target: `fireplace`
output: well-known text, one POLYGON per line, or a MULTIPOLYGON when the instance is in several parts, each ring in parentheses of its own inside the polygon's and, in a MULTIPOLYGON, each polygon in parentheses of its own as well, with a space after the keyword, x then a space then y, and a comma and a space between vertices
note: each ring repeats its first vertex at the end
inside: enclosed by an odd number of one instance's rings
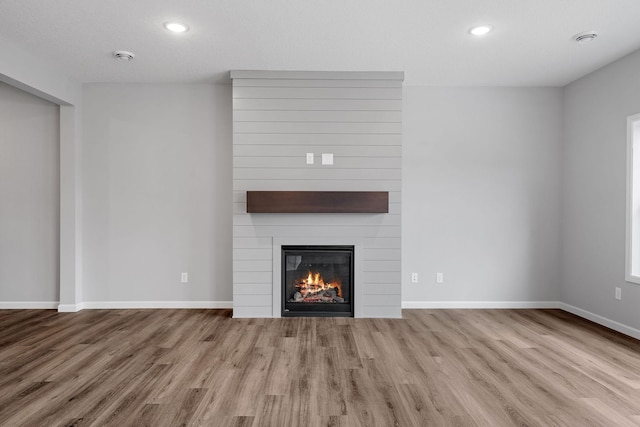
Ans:
POLYGON ((281 276, 282 286, 282 317, 300 316, 335 317, 354 317, 354 246, 325 246, 282 246, 282 272, 281 276))

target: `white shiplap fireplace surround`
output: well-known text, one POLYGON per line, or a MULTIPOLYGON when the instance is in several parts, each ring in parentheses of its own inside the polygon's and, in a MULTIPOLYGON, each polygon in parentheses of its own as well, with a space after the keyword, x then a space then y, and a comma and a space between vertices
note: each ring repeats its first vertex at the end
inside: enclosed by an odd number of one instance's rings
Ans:
POLYGON ((233 317, 281 317, 281 245, 355 245, 354 288, 354 317, 401 318, 401 255, 400 232, 401 226, 402 72, 312 72, 290 71, 232 71, 233 91, 233 317), (389 214, 261 213, 246 213, 246 191, 389 191, 389 214), (333 154, 333 165, 322 165, 322 154, 333 154), (314 153, 314 164, 307 164, 307 153, 314 153))

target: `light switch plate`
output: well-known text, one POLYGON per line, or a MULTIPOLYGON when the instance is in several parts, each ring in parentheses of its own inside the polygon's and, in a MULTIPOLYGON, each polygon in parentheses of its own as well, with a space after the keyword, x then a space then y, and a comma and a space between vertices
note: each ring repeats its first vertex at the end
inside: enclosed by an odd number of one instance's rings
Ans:
POLYGON ((333 153, 322 153, 322 164, 325 165, 333 165, 334 161, 333 160, 333 153))

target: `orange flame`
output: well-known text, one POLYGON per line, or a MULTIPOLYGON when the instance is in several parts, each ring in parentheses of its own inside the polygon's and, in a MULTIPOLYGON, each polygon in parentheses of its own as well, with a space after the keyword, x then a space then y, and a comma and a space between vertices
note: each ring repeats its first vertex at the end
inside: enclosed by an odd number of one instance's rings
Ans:
POLYGON ((338 280, 329 283, 325 283, 324 280, 319 272, 314 273, 309 270, 307 278, 297 282, 296 287, 300 289, 301 294, 304 296, 315 294, 322 291, 332 289, 336 289, 338 297, 343 298, 341 284, 338 280))

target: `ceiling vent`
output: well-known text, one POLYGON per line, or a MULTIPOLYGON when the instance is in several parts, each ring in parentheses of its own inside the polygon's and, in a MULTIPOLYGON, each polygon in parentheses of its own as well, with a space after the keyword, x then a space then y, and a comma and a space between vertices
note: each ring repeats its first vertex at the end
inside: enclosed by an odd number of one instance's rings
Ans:
POLYGON ((598 33, 594 31, 587 31, 578 34, 574 36, 574 40, 579 43, 582 44, 587 43, 592 41, 598 37, 598 33))
POLYGON ((120 50, 118 51, 114 51, 113 54, 114 58, 115 58, 122 61, 130 61, 134 59, 135 58, 135 54, 131 52, 120 50))

